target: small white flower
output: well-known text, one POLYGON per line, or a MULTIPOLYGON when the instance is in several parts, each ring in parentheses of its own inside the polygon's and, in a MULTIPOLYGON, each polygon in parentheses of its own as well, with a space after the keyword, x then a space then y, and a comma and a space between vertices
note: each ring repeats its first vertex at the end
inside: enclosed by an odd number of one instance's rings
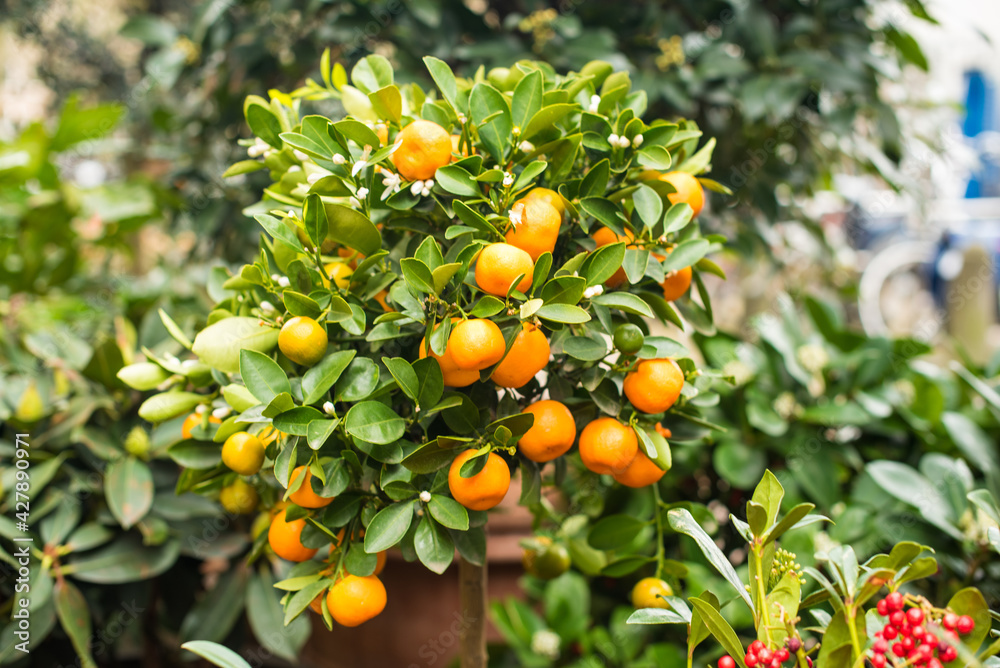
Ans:
POLYGON ((229 416, 232 410, 229 406, 223 406, 212 411, 212 416, 220 420, 224 419, 229 416))
POLYGON ((368 165, 368 159, 372 151, 372 147, 369 145, 365 145, 361 158, 354 164, 351 171, 352 177, 355 176, 368 165))
POLYGON ((237 295, 237 300, 238 302, 242 302, 244 301, 244 297, 241 293, 241 295, 237 295))
POLYGON ((275 274, 270 275, 272 276, 270 277, 272 281, 277 282, 279 281, 281 277, 280 275, 275 273, 275 274))
POLYGON ((643 143, 643 136, 642 134, 638 134, 633 138, 632 143, 632 145, 637 148, 643 143))
POLYGON ((289 287, 290 285, 290 281, 287 276, 279 276, 278 280, 277 281, 280 287, 289 287))
POLYGON ((535 148, 531 142, 527 141, 523 141, 518 145, 518 149, 522 152, 527 153, 533 152, 535 148))
POLYGON ((558 658, 560 653, 560 645, 561 641, 559 635, 552 631, 547 629, 543 629, 535 632, 532 636, 530 645, 532 652, 553 661, 558 658))
POLYGON ((329 174, 328 172, 313 172, 306 177, 306 182, 310 184, 314 184, 329 174))
POLYGON ((608 142, 614 147, 619 145, 619 135, 612 133, 608 138, 608 142))
POLYGON ((603 294, 604 290, 603 285, 597 284, 599 285, 592 286, 585 289, 583 297, 589 299, 599 295, 603 294))
POLYGON ((588 109, 590 113, 597 113, 600 102, 601 100, 599 95, 593 95, 590 99, 589 109, 588 109))
POLYGON ((509 187, 513 185, 514 181, 514 174, 507 172, 504 176, 502 183, 504 187, 509 187))
POLYGON ((410 191, 413 196, 419 196, 424 186, 422 180, 417 180, 412 183, 410 187, 410 191))
POLYGON ((383 178, 382 183, 385 187, 385 189, 380 197, 380 201, 384 201, 395 192, 399 191, 402 178, 397 174, 387 171, 387 176, 383 178))
POLYGON ((424 182, 424 186, 421 192, 421 196, 426 197, 430 195, 433 182, 432 180, 428 180, 424 182))
POLYGON ((287 217, 295 218, 297 214, 296 213, 295 209, 289 208, 286 213, 287 217))
POLYGON ((342 165, 346 163, 346 158, 342 155, 336 152, 333 156, 332 161, 337 165, 342 165))
POLYGON ((630 140, 626 136, 622 135, 623 136, 619 137, 618 144, 621 148, 628 148, 631 144, 630 140))
POLYGON ((301 166, 297 165, 293 165, 288 168, 287 172, 289 173, 298 172, 302 170, 301 166))
POLYGON ((460 123, 461 124, 465 124, 467 119, 466 120, 466 116, 463 113, 459 112, 458 115, 458 119, 460 123))
POLYGON ((249 157, 259 157, 265 154, 270 148, 270 146, 260 138, 255 138, 255 142, 247 149, 249 157))
POLYGON ((199 404, 195 409, 195 413, 199 415, 203 415, 207 410, 207 407, 203 404, 199 404))
POLYGON ((189 359, 181 362, 181 368, 185 370, 189 370, 197 366, 201 363, 197 360, 189 359))
POLYGON ((512 208, 509 213, 509 219, 512 225, 516 227, 522 224, 523 220, 522 214, 523 212, 523 203, 512 208))
POLYGON ((300 161, 304 162, 309 159, 307 155, 301 151, 293 148, 293 155, 300 161))
POLYGON ((432 496, 430 492, 425 490, 420 492, 419 497, 420 501, 424 503, 430 503, 432 496))
POLYGON ((366 198, 367 197, 369 193, 369 189, 362 187, 363 188, 359 188, 356 194, 357 198, 362 199, 366 198))
POLYGON ((329 415, 335 415, 334 404, 330 401, 325 401, 322 407, 324 412, 329 415))
POLYGON ((276 149, 270 148, 270 147, 264 151, 263 156, 265 159, 268 158, 277 153, 276 149))
POLYGON ((349 204, 354 208, 359 210, 362 206, 359 200, 355 197, 351 197, 349 200, 349 204))
POLYGON ((266 313, 271 313, 275 311, 275 307, 271 303, 267 301, 262 301, 260 304, 260 309, 266 313))
POLYGON ((512 133, 515 138, 521 134, 521 128, 518 126, 514 126, 512 130, 512 133))

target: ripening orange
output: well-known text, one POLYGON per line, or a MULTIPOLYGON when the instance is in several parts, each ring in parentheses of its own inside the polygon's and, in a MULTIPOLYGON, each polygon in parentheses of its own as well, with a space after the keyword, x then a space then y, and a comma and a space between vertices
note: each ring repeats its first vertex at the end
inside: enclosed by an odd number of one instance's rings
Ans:
MULTIPOLYGON (((479 381, 480 376, 477 370, 463 370, 458 367, 452 355, 449 335, 449 342, 443 355, 437 355, 426 341, 426 337, 422 337, 418 350, 418 355, 421 360, 429 355, 437 361, 442 372, 444 384, 451 387, 465 387, 479 381)), ((453 318, 452 323, 459 319, 453 318)))
POLYGON ((304 465, 295 468, 290 479, 289 487, 293 486, 298 477, 304 473, 304 478, 299 488, 288 497, 291 502, 304 508, 314 509, 324 507, 330 504, 334 499, 334 497, 325 497, 321 496, 314 491, 311 483, 313 476, 308 466, 304 465))
POLYGON ((492 366, 502 359, 506 349, 504 338, 499 327, 493 321, 486 319, 466 319, 453 326, 448 340, 447 349, 459 370, 476 371, 492 366))
POLYGON ((304 316, 297 316, 288 320, 281 328, 278 339, 278 346, 282 353, 292 361, 305 366, 313 366, 322 359, 326 352, 328 344, 328 331, 314 319, 304 316))
MULTIPOLYGON (((353 269, 347 262, 333 262, 324 265, 324 270, 338 289, 348 289, 350 286, 353 269)), ((330 281, 325 277, 321 276, 322 283, 326 287, 330 287, 330 281)))
POLYGON ((657 422, 655 426, 656 432, 661 436, 667 439, 672 438, 672 431, 668 428, 664 427, 661 422, 657 422))
POLYGON ((666 472, 657 466, 644 452, 641 447, 632 461, 623 471, 611 473, 615 480, 621 484, 634 488, 646 487, 659 481, 666 472))
POLYGON ((362 577, 348 574, 331 587, 327 595, 327 606, 334 620, 339 624, 346 627, 355 627, 379 615, 385 608, 387 597, 385 587, 377 577, 373 575, 362 577))
POLYGON ((538 199, 546 202, 555 208, 562 217, 566 211, 566 206, 562 197, 555 191, 547 188, 537 187, 527 193, 524 199, 538 199))
POLYGON ((521 220, 504 236, 508 243, 527 252, 534 263, 544 252, 552 252, 556 244, 563 216, 557 209, 540 197, 526 197, 514 203, 511 209, 512 217, 521 220))
POLYGON ((599 474, 611 474, 625 470, 639 452, 637 436, 632 428, 611 417, 603 417, 590 422, 581 433, 579 443, 580 457, 587 469, 599 474))
POLYGON ((395 312, 395 310, 388 302, 388 294, 387 290, 382 290, 373 297, 382 307, 385 312, 395 312))
POLYGON ((507 463, 499 456, 494 453, 489 453, 485 466, 476 474, 468 478, 462 478, 460 472, 463 464, 476 454, 476 449, 469 449, 457 456, 450 467, 448 477, 449 490, 453 498, 462 505, 471 510, 487 510, 496 506, 503 500, 510 486, 510 472, 507 463))
POLYGON ((698 215, 703 208, 705 201, 704 191, 697 178, 687 172, 673 171, 660 175, 659 180, 669 183, 675 188, 676 192, 667 196, 671 204, 676 204, 682 202, 689 204, 694 212, 694 216, 698 215))
POLYGON ((388 141, 388 126, 383 123, 376 125, 375 131, 378 138, 381 146, 387 145, 388 141))
POLYGON ((392 154, 392 161, 399 173, 408 181, 432 179, 438 168, 450 164, 452 157, 452 138, 445 129, 432 121, 416 120, 401 130, 395 139, 399 146, 392 154))
POLYGON ((522 323, 522 330, 517 336, 508 354, 494 370, 491 378, 498 386, 510 388, 519 388, 525 385, 549 363, 550 351, 549 342, 539 327, 530 323, 522 323))
POLYGON ((305 518, 285 522, 286 510, 283 510, 272 519, 268 532, 268 542, 273 551, 280 557, 289 561, 300 562, 310 559, 317 553, 317 549, 305 547, 301 541, 301 534, 306 525, 305 518))
MULTIPOLYGON (((607 245, 619 242, 627 242, 626 248, 634 248, 636 247, 633 243, 634 237, 631 231, 626 228, 624 235, 619 235, 607 227, 601 227, 590 236, 595 242, 597 248, 607 245)), ((627 277, 623 268, 619 267, 613 275, 605 281, 605 285, 610 288, 615 288, 626 282, 627 277)))
POLYGON ((529 253, 508 243, 494 243, 485 247, 480 253, 476 264, 475 275, 476 283, 482 291, 496 296, 505 297, 510 286, 518 276, 524 275, 515 288, 523 293, 531 286, 533 273, 533 262, 529 253))
MULTIPOLYGON (((664 299, 669 302, 677 299, 686 294, 691 285, 693 276, 692 268, 689 266, 668 273, 661 284, 664 299)), ((660 261, 664 260, 666 256, 654 253, 653 256, 660 261)))
POLYGON ((669 409, 679 398, 684 382, 684 374, 673 359, 652 359, 641 361, 634 370, 627 374, 623 384, 624 393, 635 408, 643 413, 660 413, 669 409))
POLYGON ((265 458, 265 447, 257 437, 246 432, 238 432, 229 436, 223 444, 221 455, 222 462, 230 469, 242 475, 254 475, 260 470, 265 458))
MULTIPOLYGON (((192 413, 186 417, 182 424, 181 430, 182 438, 185 439, 192 439, 192 430, 202 423, 202 415, 197 413, 192 413)), ((207 420, 211 424, 222 424, 220 419, 210 415, 207 420)))
POLYGON ((572 413, 563 403, 553 400, 543 400, 532 403, 523 411, 534 416, 532 427, 518 441, 518 450, 530 460, 541 463, 550 461, 566 453, 571 447, 576 437, 576 425, 572 413))

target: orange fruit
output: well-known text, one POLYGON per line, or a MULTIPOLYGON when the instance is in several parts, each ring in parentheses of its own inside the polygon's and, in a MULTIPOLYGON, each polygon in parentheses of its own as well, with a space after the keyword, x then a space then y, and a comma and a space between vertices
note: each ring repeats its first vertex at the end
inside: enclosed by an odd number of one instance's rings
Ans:
MULTIPOLYGON (((437 361, 443 375, 444 385, 452 387, 465 387, 480 380, 480 376, 477 370, 463 370, 458 367, 452 355, 450 337, 444 355, 436 355, 426 341, 426 337, 422 338, 419 346, 418 353, 419 358, 424 359, 428 354, 437 361)), ((453 322, 458 318, 452 318, 453 322)))
POLYGON ((669 603, 659 596, 673 596, 673 591, 669 584, 659 578, 649 577, 641 580, 635 585, 631 593, 631 598, 633 605, 636 609, 649 608, 661 608, 666 609, 670 607, 669 603))
POLYGON ((556 191, 547 188, 537 187, 527 193, 524 199, 537 199, 546 202, 555 208, 562 217, 566 211, 566 206, 564 200, 556 191))
POLYGON ((696 217, 703 208, 705 201, 704 189, 695 177, 687 172, 674 171, 660 175, 659 180, 669 183, 675 188, 676 192, 668 194, 668 200, 673 204, 684 202, 690 205, 696 217))
POLYGON ((528 323, 522 323, 522 330, 517 336, 508 354, 496 368, 491 377, 494 382, 501 387, 514 388, 519 388, 525 385, 540 371, 545 368, 549 360, 550 348, 548 341, 543 332, 535 325, 528 323))
POLYGON ((331 587, 327 594, 327 606, 334 620, 339 624, 346 627, 355 627, 375 617, 384 610, 387 598, 385 587, 375 575, 360 577, 348 574, 331 587))
POLYGON ((273 551, 280 557, 289 561, 300 562, 310 559, 317 553, 318 549, 308 548, 301 543, 301 534, 306 525, 306 520, 302 518, 289 522, 285 520, 286 510, 281 510, 272 520, 268 532, 268 542, 273 551))
POLYGON ((611 417, 603 417, 590 422, 581 433, 579 443, 580 457, 587 469, 599 474, 609 474, 624 471, 638 454, 638 440, 632 428, 611 417))
POLYGON ((491 452, 485 465, 480 472, 468 478, 462 478, 460 474, 462 465, 476 454, 476 450, 470 449, 458 455, 449 469, 448 480, 449 489, 453 498, 462 505, 471 510, 487 510, 494 507, 502 501, 510 486, 510 473, 507 463, 499 456, 491 452))
POLYGON ((225 487, 220 491, 219 501, 225 510, 231 514, 248 514, 256 509, 259 499, 258 493, 254 487, 241 479, 238 479, 231 484, 225 487))
POLYGON ((285 434, 276 429, 271 425, 267 425, 256 434, 258 438, 265 447, 276 441, 280 435, 281 436, 285 435, 285 434))
POLYGON ((527 252, 534 263, 543 252, 552 252, 556 244, 562 219, 561 213, 549 203, 540 197, 531 198, 527 197, 514 203, 511 210, 515 217, 520 216, 520 223, 515 225, 505 236, 507 243, 527 252))
POLYGON ((257 437, 246 432, 238 432, 229 436, 224 443, 221 454, 222 461, 230 469, 242 475, 254 475, 260 470, 265 458, 265 447, 257 437))
POLYGON ((353 249, 341 246, 342 247, 337 248, 337 256, 345 260, 347 265, 352 269, 356 269, 358 262, 365 259, 366 256, 353 249))
MULTIPOLYGON (((335 262, 324 265, 325 272, 339 289, 348 289, 351 282, 351 277, 353 270, 348 263, 342 262, 335 262)), ((323 276, 322 281, 324 286, 329 287, 331 282, 323 276)))
POLYGON ((330 504, 334 499, 334 497, 325 497, 321 496, 314 491, 311 482, 313 477, 309 467, 304 465, 295 468, 290 479, 289 488, 293 485, 298 477, 304 472, 305 477, 298 489, 287 497, 293 503, 304 508, 314 509, 324 507, 330 504))
POLYGON ((658 421, 655 426, 656 432, 661 436, 668 439, 672 437, 672 433, 670 429, 665 427, 658 421))
POLYGON ((399 173, 408 181, 432 179, 438 168, 449 164, 452 158, 452 140, 448 132, 438 124, 425 120, 415 120, 397 134, 396 143, 400 145, 392 154, 392 161, 399 173))
POLYGON ((506 349, 504 339, 500 329, 493 321, 486 319, 466 319, 454 325, 449 336, 447 348, 459 370, 481 370, 493 365, 502 359, 506 349))
POLYGON ((381 145, 383 146, 387 145, 388 141, 388 126, 383 123, 376 126, 375 131, 381 145))
POLYGON ((657 466, 640 448, 632 462, 622 471, 611 473, 618 483, 634 488, 646 487, 659 481, 666 472, 657 466))
POLYGON ((312 366, 321 360, 326 352, 328 344, 328 337, 327 330, 314 319, 304 316, 296 316, 287 321, 280 330, 278 341, 280 351, 293 362, 306 366, 312 366))
POLYGON ((388 294, 387 290, 382 290, 373 297, 382 307, 385 312, 395 312, 394 308, 388 304, 388 294))
MULTIPOLYGON (((192 439, 192 430, 196 427, 202 424, 202 415, 197 413, 192 413, 186 417, 182 424, 181 430, 182 438, 185 439, 192 439)), ((220 419, 210 415, 207 420, 211 424, 222 424, 220 419)))
POLYGON ((318 595, 311 601, 309 605, 310 609, 314 611, 318 615, 322 616, 322 601, 327 592, 323 592, 318 595))
POLYGON ((659 413, 665 411, 675 404, 679 397, 684 383, 684 375, 677 363, 671 359, 642 360, 634 370, 627 374, 623 384, 624 393, 635 408, 643 413, 659 413))
POLYGON ((387 551, 383 550, 377 554, 376 566, 373 574, 377 576, 381 574, 385 568, 387 557, 387 551))
POLYGON ((576 437, 576 425, 572 413, 564 404, 554 400, 542 400, 529 405, 524 412, 535 416, 532 426, 518 441, 518 450, 530 460, 541 463, 550 461, 566 453, 571 447, 576 437))
MULTIPOLYGON (((605 227, 601 227, 590 236, 595 242, 597 248, 607 245, 619 242, 627 242, 627 248, 636 248, 631 242, 635 241, 632 232, 626 228, 624 235, 619 235, 609 228, 605 227)), ((614 288, 619 286, 627 281, 627 277, 623 268, 619 267, 613 275, 604 282, 607 287, 614 288)))
POLYGON ((475 275, 476 283, 481 290, 489 294, 505 297, 512 282, 520 275, 524 275, 515 288, 523 293, 531 286, 533 271, 533 262, 529 253, 508 243, 494 243, 485 247, 480 253, 476 264, 475 275))
POLYGON ((690 266, 669 273, 661 285, 663 292, 663 296, 666 301, 673 301, 686 294, 692 282, 692 270, 690 266))

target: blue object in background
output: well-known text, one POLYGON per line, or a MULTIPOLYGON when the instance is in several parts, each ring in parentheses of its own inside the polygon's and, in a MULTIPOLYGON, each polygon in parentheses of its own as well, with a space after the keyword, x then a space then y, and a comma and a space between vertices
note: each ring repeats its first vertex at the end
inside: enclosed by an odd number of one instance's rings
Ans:
POLYGON ((973 145, 977 147, 982 165, 979 171, 973 174, 967 186, 965 198, 1000 197, 1000 166, 994 156, 983 155, 981 148, 975 140, 982 132, 996 132, 998 125, 998 118, 996 102, 996 86, 979 70, 970 70, 965 76, 967 85, 966 114, 963 124, 963 134, 973 140, 973 145))

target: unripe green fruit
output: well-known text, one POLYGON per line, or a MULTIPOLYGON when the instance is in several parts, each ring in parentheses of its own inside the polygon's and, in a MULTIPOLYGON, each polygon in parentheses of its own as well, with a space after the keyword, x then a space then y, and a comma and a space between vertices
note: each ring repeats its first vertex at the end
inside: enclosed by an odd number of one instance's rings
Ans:
POLYGON ((491 69, 487 75, 488 82, 499 90, 503 91, 512 89, 508 87, 508 80, 510 73, 510 69, 503 67, 496 67, 491 69))
POLYGON ((151 444, 149 436, 143 427, 139 426, 135 426, 127 435, 124 444, 125 450, 129 453, 142 459, 147 459, 149 455, 151 444))
POLYGON ((158 365, 151 362, 142 362, 125 366, 118 371, 117 376, 120 380, 133 389, 144 391, 153 390, 169 378, 171 374, 158 365))
POLYGON ((613 335, 613 341, 615 348, 625 355, 634 355, 641 349, 644 342, 644 335, 641 329, 637 325, 630 323, 625 323, 617 327, 613 335))

